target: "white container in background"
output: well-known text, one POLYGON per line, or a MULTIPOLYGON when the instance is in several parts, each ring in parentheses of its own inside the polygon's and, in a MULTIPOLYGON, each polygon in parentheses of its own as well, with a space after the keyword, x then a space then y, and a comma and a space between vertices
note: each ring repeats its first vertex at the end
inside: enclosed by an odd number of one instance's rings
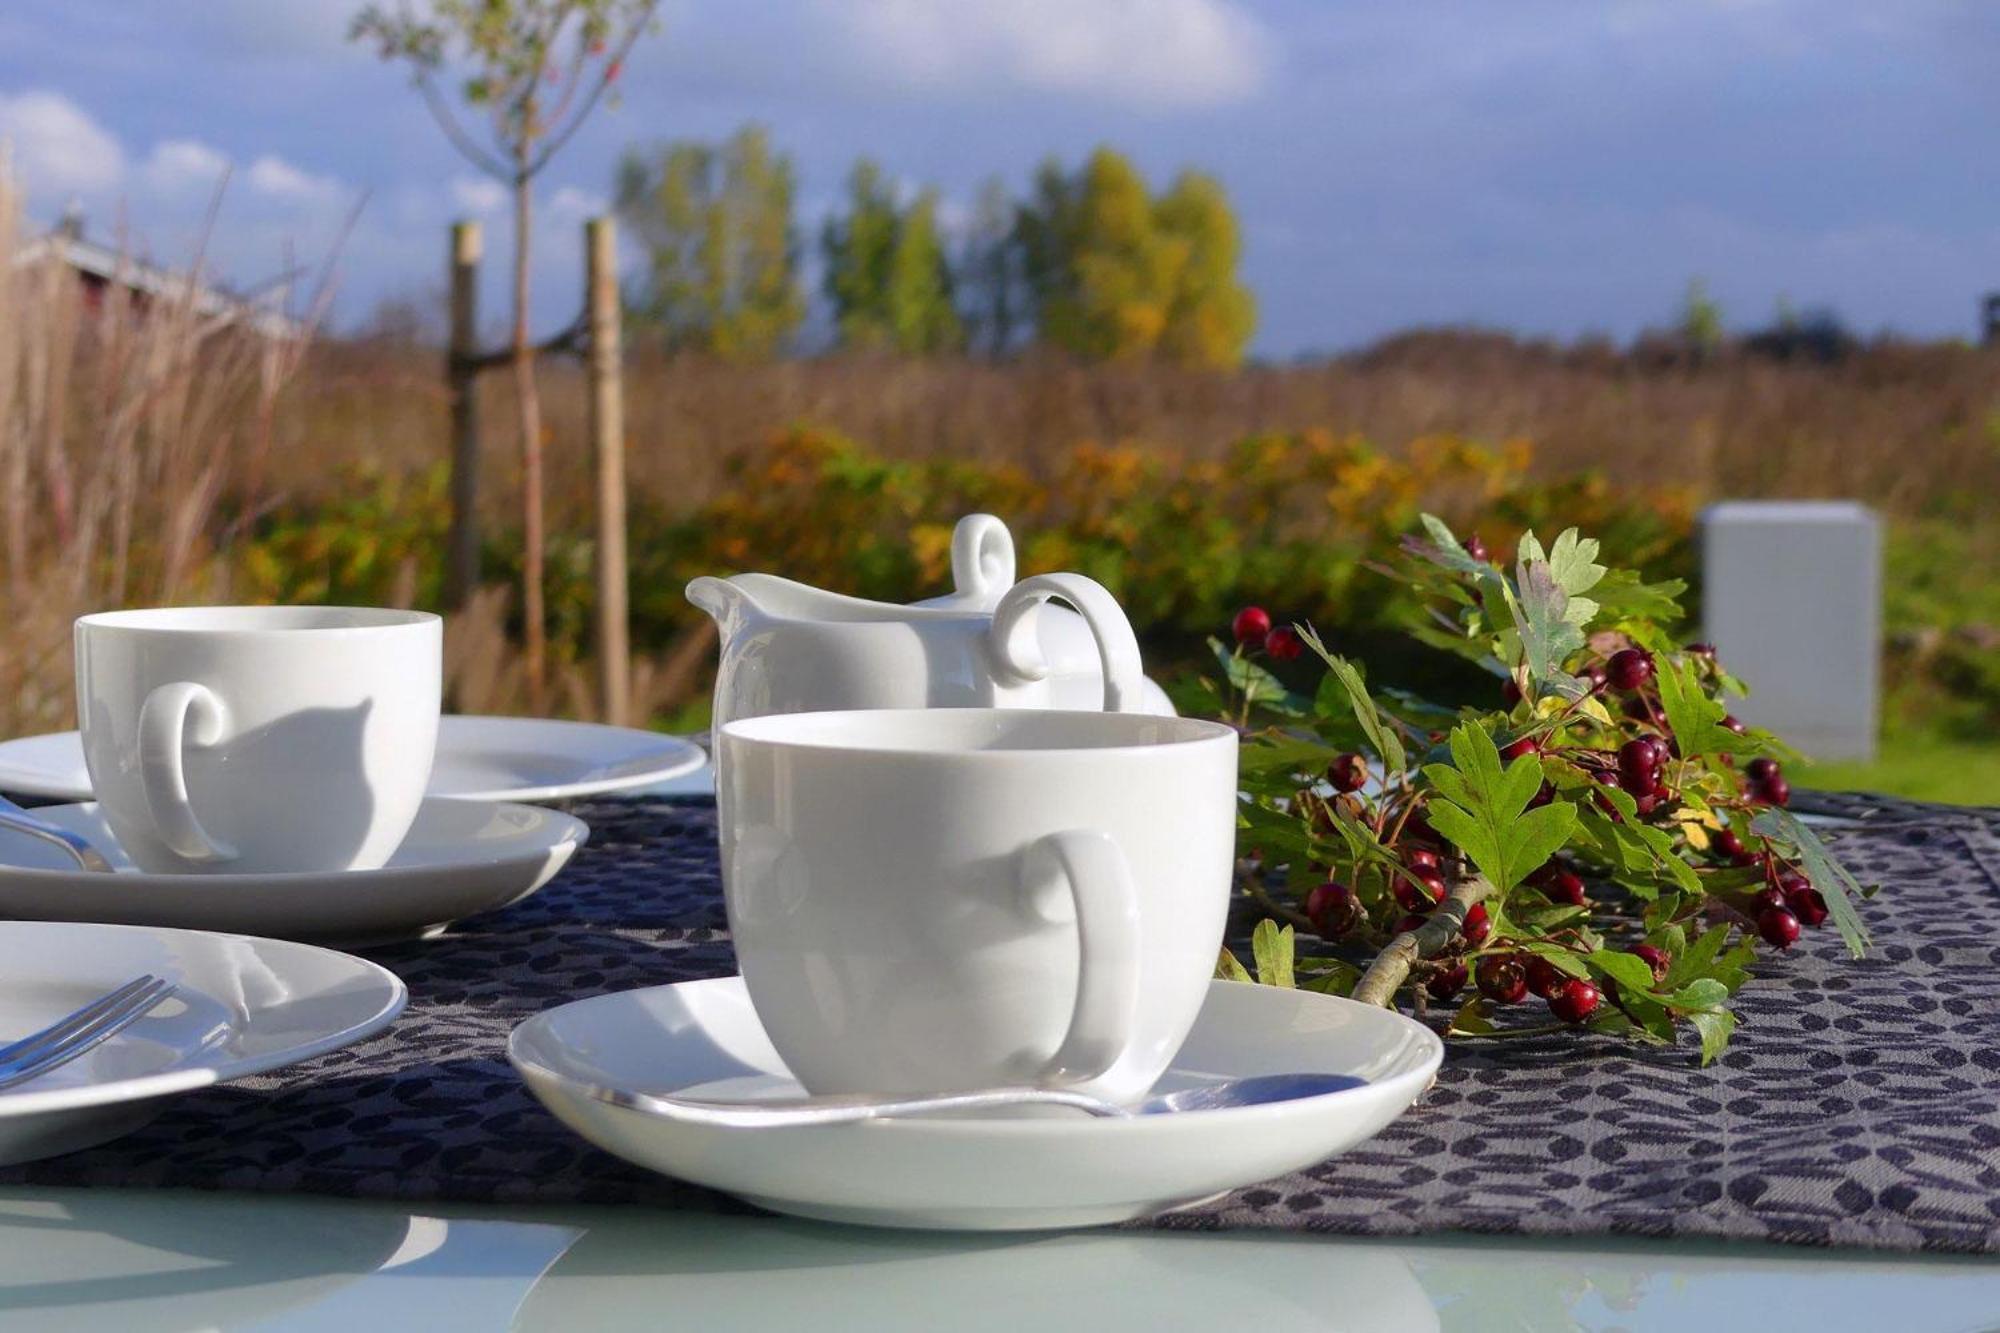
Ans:
POLYGON ((1752 697, 1730 704, 1743 721, 1771 729, 1814 759, 1868 759, 1874 756, 1878 724, 1882 578, 1880 522, 1865 504, 1841 501, 1731 501, 1712 505, 1700 516, 1705 631, 1725 668, 1748 684, 1752 697))

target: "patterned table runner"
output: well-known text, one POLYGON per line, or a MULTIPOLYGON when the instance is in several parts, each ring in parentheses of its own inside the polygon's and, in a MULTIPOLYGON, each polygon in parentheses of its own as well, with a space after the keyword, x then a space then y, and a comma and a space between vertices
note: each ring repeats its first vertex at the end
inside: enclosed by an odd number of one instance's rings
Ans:
MULTIPOLYGON (((1835 932, 1818 930, 1741 993, 1741 1028, 1723 1060, 1702 1071, 1688 1044, 1666 1051, 1571 1037, 1451 1046, 1436 1088, 1377 1139, 1320 1167, 1142 1224, 1183 1229, 1257 1228, 1385 1235, 1440 1232, 1731 1237, 1815 1245, 2000 1253, 2000 949, 1989 913, 2000 904, 2000 817, 1986 812, 1821 796, 1819 806, 1868 821, 1840 843, 1860 878, 1885 888, 1864 910, 1878 947, 1859 964, 1842 956, 1835 932)), ((536 1011, 591 994, 731 973, 734 964, 719 896, 711 803, 621 798, 577 804, 594 837, 557 881, 524 904, 462 924, 440 939, 371 951, 410 984, 410 1010, 390 1030, 363 1044, 269 1076, 178 1097, 154 1125, 102 1148, 0 1171, 0 1185, 221 1188, 431 1200, 601 1202, 740 1209, 710 1192, 652 1176, 585 1145, 541 1109, 513 1075, 502 1054, 510 1027, 536 1011)))

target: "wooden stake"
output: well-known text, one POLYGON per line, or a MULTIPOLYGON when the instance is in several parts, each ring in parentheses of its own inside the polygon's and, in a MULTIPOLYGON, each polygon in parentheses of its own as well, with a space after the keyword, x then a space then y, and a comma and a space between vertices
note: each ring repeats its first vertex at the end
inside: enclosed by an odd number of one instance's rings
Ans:
POLYGON ((597 592, 596 643, 604 721, 614 725, 630 724, 630 682, 624 421, 621 374, 621 310, 617 268, 615 222, 603 216, 586 222, 588 325, 588 374, 597 486, 597 592))
POLYGON ((482 252, 482 234, 479 222, 465 221, 452 225, 449 264, 450 340, 446 367, 451 426, 451 526, 446 556, 445 601, 448 609, 459 610, 478 583, 480 546, 476 505, 480 454, 477 400, 477 301, 478 269, 482 252))

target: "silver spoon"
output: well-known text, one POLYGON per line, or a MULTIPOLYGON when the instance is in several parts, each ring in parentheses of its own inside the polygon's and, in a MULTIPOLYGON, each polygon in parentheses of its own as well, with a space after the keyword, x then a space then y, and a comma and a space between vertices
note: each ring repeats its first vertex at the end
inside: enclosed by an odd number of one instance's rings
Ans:
POLYGON ((1366 1080, 1346 1074, 1297 1073, 1254 1076, 1216 1082, 1148 1098, 1129 1107, 1075 1091, 1028 1087, 991 1089, 922 1097, 827 1096, 748 1101, 720 1101, 592 1086, 582 1089, 595 1100, 689 1124, 734 1128, 772 1128, 841 1124, 867 1120, 1024 1106, 1053 1106, 1074 1109, 1099 1118, 1125 1118, 1250 1106, 1298 1099, 1365 1086, 1366 1080))
POLYGON ((83 836, 39 817, 0 795, 0 827, 12 830, 60 848, 84 871, 114 873, 114 866, 83 836))

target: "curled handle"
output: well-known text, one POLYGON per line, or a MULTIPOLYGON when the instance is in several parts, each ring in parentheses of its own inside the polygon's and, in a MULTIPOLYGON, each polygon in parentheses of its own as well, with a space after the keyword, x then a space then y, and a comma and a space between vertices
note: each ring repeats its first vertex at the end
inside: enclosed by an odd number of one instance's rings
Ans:
POLYGON ((148 695, 141 708, 138 721, 139 775, 156 834, 177 855, 191 862, 216 863, 237 859, 236 848, 209 835, 194 812, 186 782, 183 759, 184 744, 209 745, 219 741, 227 720, 221 701, 205 685, 182 681, 159 686, 148 695))
POLYGON ((1140 652, 1131 624, 1116 600, 1100 583, 1077 573, 1058 573, 1033 576, 1013 586, 1001 599, 993 615, 992 640, 1003 681, 1021 683, 1046 679, 1049 669, 1037 631, 1038 611, 1052 597, 1069 603, 1084 618, 1096 642, 1103 670, 1103 712, 1145 711, 1143 667, 1140 652))
POLYGON ((1011 533, 1004 522, 993 514, 976 513, 962 517, 954 528, 951 550, 951 561, 956 597, 986 605, 994 604, 1015 581, 1016 559, 1011 533))
POLYGON ((1139 1004, 1139 907, 1136 887, 1124 854, 1110 835, 1090 830, 1068 830, 1040 837, 1023 851, 1021 859, 1021 884, 1028 905, 1046 919, 1064 919, 1072 902, 1078 942, 1078 981, 1068 1032, 1037 1080, 1045 1086, 1084 1082, 1108 1071, 1131 1045, 1139 1004), (1049 901, 1059 885, 1066 886, 1069 902, 1049 901))

